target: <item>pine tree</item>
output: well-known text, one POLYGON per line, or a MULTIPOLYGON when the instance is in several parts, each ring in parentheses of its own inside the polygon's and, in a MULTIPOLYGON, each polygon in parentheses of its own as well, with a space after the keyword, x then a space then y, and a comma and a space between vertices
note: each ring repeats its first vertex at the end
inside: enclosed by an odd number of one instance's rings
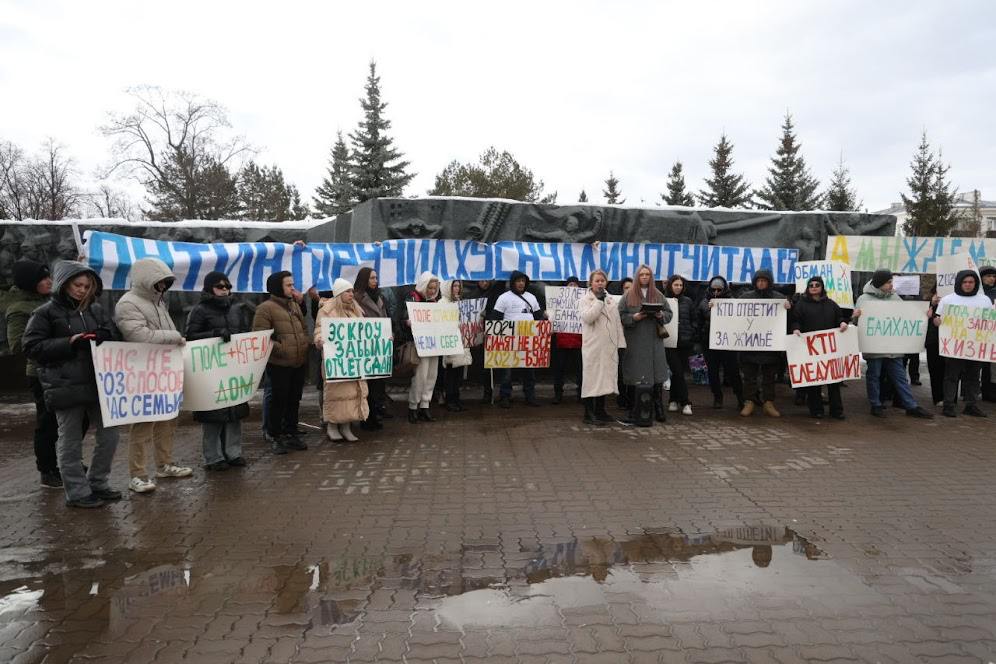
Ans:
POLYGON ((786 113, 782 128, 783 132, 780 144, 769 168, 769 175, 763 188, 756 190, 754 195, 760 209, 795 211, 813 210, 820 207, 822 197, 818 192, 819 182, 810 172, 803 157, 799 153, 801 146, 797 141, 790 113, 786 113))
POLYGON ((352 185, 358 203, 377 197, 401 197, 404 188, 416 174, 406 172, 410 162, 402 160, 403 154, 393 146, 393 140, 388 135, 391 123, 382 115, 388 104, 381 102, 380 79, 376 74, 376 63, 371 61, 365 90, 366 97, 360 100, 364 116, 357 129, 349 135, 352 146, 352 185))
POLYGON ((685 181, 683 173, 683 167, 681 161, 676 161, 670 171, 667 183, 667 192, 660 195, 666 205, 693 207, 695 204, 694 198, 685 188, 685 181))
POLYGON ((308 215, 307 208, 301 205, 299 192, 294 185, 286 183, 281 169, 276 166, 259 166, 250 160, 239 173, 237 180, 238 217, 242 219, 280 222, 292 219, 302 219, 308 215))
POLYGON ((578 200, 579 203, 584 203, 588 202, 588 197, 584 189, 582 189, 579 195, 578 200))
POLYGON ((625 204, 625 199, 621 198, 622 194, 619 188, 620 181, 615 177, 613 172, 611 170, 610 175, 605 181, 606 188, 603 192, 607 204, 625 204))
POLYGON ((724 133, 714 148, 715 157, 708 162, 712 173, 712 178, 705 178, 706 189, 700 190, 698 198, 701 205, 709 207, 743 208, 751 205, 750 184, 744 180, 743 175, 730 172, 734 163, 732 156, 733 145, 724 133))
POLYGON ((492 145, 480 155, 479 162, 462 164, 457 161, 451 162, 436 176, 434 186, 428 193, 434 196, 448 196, 490 198, 503 198, 513 200, 546 204, 552 204, 556 202, 557 193, 543 194, 544 185, 543 181, 535 177, 532 171, 519 163, 509 151, 499 151, 492 145))
POLYGON ((327 174, 317 189, 313 201, 315 211, 322 217, 333 217, 351 210, 357 202, 351 179, 350 154, 340 130, 337 134, 337 139, 331 150, 327 174))
POLYGON ((849 171, 841 155, 837 168, 833 171, 830 183, 824 195, 824 209, 831 211, 851 212, 860 210, 861 202, 857 199, 857 195, 853 188, 849 171))
POLYGON ((951 191, 946 178, 950 166, 945 166, 941 161, 939 154, 936 158, 931 149, 924 130, 919 145, 911 163, 911 173, 907 180, 910 196, 902 192, 901 197, 907 213, 907 217, 903 225, 903 233, 912 236, 947 236, 957 223, 958 219, 954 211, 954 203, 957 193, 951 191))

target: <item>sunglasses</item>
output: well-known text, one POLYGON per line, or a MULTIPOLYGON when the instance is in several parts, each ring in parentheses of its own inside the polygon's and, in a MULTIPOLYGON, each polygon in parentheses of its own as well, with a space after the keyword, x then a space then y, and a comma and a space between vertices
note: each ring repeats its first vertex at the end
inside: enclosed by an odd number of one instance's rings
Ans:
POLYGON ((221 283, 223 284, 218 284, 214 286, 214 288, 222 290, 231 290, 232 286, 229 284, 225 284, 221 283))
POLYGON ((821 286, 821 284, 817 283, 813 282, 815 283, 810 283, 808 286, 808 288, 820 288, 821 286))

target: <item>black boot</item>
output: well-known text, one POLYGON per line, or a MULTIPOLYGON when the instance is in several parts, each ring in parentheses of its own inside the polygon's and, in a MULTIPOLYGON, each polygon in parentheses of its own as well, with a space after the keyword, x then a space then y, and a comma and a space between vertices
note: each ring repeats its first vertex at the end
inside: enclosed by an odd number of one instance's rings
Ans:
POLYGON ((557 388, 555 386, 555 395, 551 403, 556 405, 561 403, 563 399, 563 387, 557 388))
POLYGON ((598 424, 598 423, 595 417, 593 399, 589 398, 584 400, 584 424, 593 426, 598 424))
POLYGON ((427 422, 432 422, 436 420, 431 414, 429 408, 418 408, 417 415, 418 419, 427 422))
POLYGON ((409 408, 408 411, 408 422, 412 424, 417 424, 419 420, 417 414, 417 410, 409 408))
POLYGON ((653 387, 653 401, 655 417, 656 422, 666 422, 666 412, 663 400, 663 384, 655 384, 653 387))
POLYGON ((616 421, 606 412, 605 400, 605 396, 594 397, 594 413, 596 420, 601 423, 610 423, 616 421))

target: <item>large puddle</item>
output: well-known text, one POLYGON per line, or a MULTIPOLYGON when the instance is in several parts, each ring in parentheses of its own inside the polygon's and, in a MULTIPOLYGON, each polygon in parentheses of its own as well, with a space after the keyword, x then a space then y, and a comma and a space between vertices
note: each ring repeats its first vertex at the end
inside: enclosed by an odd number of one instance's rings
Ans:
POLYGON ((38 552, 8 549, 0 552, 0 645, 22 625, 44 620, 69 620, 92 635, 120 636, 141 623, 169 623, 169 617, 202 612, 205 604, 232 607, 253 605, 265 608, 268 623, 331 630, 358 622, 369 612, 389 608, 372 604, 377 591, 412 599, 405 611, 430 611, 439 623, 461 629, 558 624, 567 610, 604 610, 610 604, 636 606, 665 620, 672 615, 731 610, 764 597, 793 603, 811 597, 836 598, 845 603, 869 596, 873 591, 812 544, 784 527, 754 526, 701 534, 688 534, 667 530, 648 532, 620 541, 598 538, 553 538, 534 548, 484 543, 470 544, 449 556, 428 556, 403 553, 383 558, 332 558, 293 565, 258 566, 150 558, 131 551, 37 563, 31 560, 38 552))

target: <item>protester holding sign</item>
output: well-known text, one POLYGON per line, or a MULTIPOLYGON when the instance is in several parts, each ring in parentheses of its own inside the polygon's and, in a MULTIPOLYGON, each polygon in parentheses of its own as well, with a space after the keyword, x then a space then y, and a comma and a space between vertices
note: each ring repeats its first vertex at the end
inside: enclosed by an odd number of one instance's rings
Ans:
POLYGON ((722 391, 723 381, 720 377, 720 368, 723 373, 723 378, 730 386, 737 400, 737 411, 744 409, 743 386, 739 362, 739 355, 736 351, 714 350, 709 348, 711 321, 711 309, 713 300, 732 299, 732 293, 725 278, 718 275, 711 279, 705 296, 698 305, 697 312, 699 335, 704 342, 709 384, 714 397, 713 409, 722 408, 724 400, 722 391))
MULTIPOLYGON (((472 363, 472 356, 470 348, 464 339, 465 347, 462 353, 442 356, 442 361, 444 373, 443 379, 446 409, 451 412, 461 412, 465 410, 460 394, 460 387, 463 376, 464 368, 472 363)), ((462 300, 463 284, 458 280, 444 282, 442 292, 442 301, 455 304, 462 300)))
MULTIPOLYGON (((552 359, 553 364, 554 398, 552 403, 559 404, 563 399, 565 372, 569 368, 574 375, 577 388, 577 400, 582 400, 583 366, 581 353, 582 343, 582 334, 570 332, 554 332, 552 359)), ((580 290, 580 282, 576 276, 571 276, 566 280, 565 288, 575 289, 575 294, 580 290)))
POLYGON ((287 454, 288 449, 307 450, 307 445, 297 435, 300 404, 306 375, 311 339, 303 313, 296 298, 297 293, 292 275, 289 271, 280 271, 270 275, 265 283, 271 296, 257 307, 252 324, 252 331, 273 330, 273 346, 266 370, 270 382, 272 394, 265 435, 273 453, 278 455, 287 454))
MULTIPOLYGON (((620 300, 618 306, 621 321, 625 332, 626 346, 623 367, 624 381, 627 386, 652 386, 654 414, 656 421, 665 422, 666 418, 663 400, 663 383, 668 380, 669 372, 665 350, 660 332, 674 315, 663 295, 656 287, 653 273, 648 265, 642 265, 637 269, 634 279, 634 285, 620 300)), ((630 419, 638 420, 635 402, 630 419)))
MULTIPOLYGON (((741 369, 745 388, 746 400, 740 414, 745 417, 751 416, 755 410, 755 404, 760 403, 765 414, 771 417, 780 417, 780 413, 775 407, 775 380, 782 357, 781 351, 762 351, 745 351, 740 354, 741 369), (762 382, 758 391, 758 377, 762 382)), ((764 268, 756 271, 752 280, 752 289, 743 292, 739 297, 743 299, 769 299, 782 300, 785 309, 791 309, 791 304, 784 295, 773 288, 774 282, 772 273, 764 268)))
POLYGON ((944 358, 939 355, 939 328, 932 324, 935 311, 940 301, 936 286, 930 290, 930 303, 927 313, 927 321, 928 325, 925 340, 925 346, 932 398, 932 402, 938 407, 942 407, 944 398, 944 358))
POLYGON ((620 349, 627 345, 618 309, 607 297, 608 278, 605 272, 596 269, 588 278, 589 289, 581 300, 580 311, 583 326, 581 351, 584 368, 581 394, 585 408, 584 422, 591 425, 615 421, 605 409, 605 396, 619 392, 617 379, 620 349))
MULTIPOLYGON (((793 333, 798 336, 802 333, 826 330, 839 329, 842 333, 847 331, 848 325, 844 320, 843 312, 840 306, 828 296, 822 276, 813 276, 808 279, 805 291, 800 297, 793 308, 792 327, 793 333)), ((822 418, 824 412, 820 385, 802 388, 806 395, 810 415, 815 418, 822 418)), ((839 420, 845 419, 839 383, 827 383, 830 403, 830 417, 839 420)))
MULTIPOLYGON (((227 276, 223 272, 213 271, 205 276, 201 300, 189 313, 184 335, 188 341, 216 338, 227 344, 232 335, 249 331, 242 323, 242 318, 233 305, 231 294, 232 286, 227 276)), ((243 467, 247 464, 242 456, 241 438, 241 422, 249 413, 248 403, 242 403, 236 406, 224 407, 208 411, 194 411, 193 418, 202 424, 202 446, 206 471, 222 471, 232 467, 243 467)))
MULTIPOLYGON (((943 415, 947 417, 956 417, 955 404, 957 398, 959 381, 961 382, 965 405, 963 413, 974 417, 988 417, 976 404, 981 396, 981 374, 984 362, 960 357, 944 356, 944 398, 943 415)), ((940 327, 946 315, 957 306, 968 312, 978 309, 984 310, 993 308, 993 301, 980 290, 980 280, 974 270, 962 270, 956 274, 953 293, 946 295, 941 298, 933 318, 933 326, 940 327)), ((996 315, 989 320, 996 321, 996 315)))
MULTIPOLYGON (((157 258, 145 258, 134 262, 130 272, 131 288, 115 306, 115 321, 125 341, 152 344, 182 345, 185 341, 170 317, 165 295, 175 282, 175 277, 166 264, 157 258)), ((156 488, 152 475, 147 474, 146 453, 149 447, 153 447, 156 469, 155 478, 178 478, 192 476, 191 468, 174 464, 172 456, 177 420, 173 418, 132 424, 129 430, 129 463, 131 479, 129 489, 138 493, 150 492, 156 488)))
MULTIPOLYGON (((22 258, 14 263, 13 276, 14 286, 7 292, 6 309, 6 336, 11 354, 23 354, 23 334, 32 313, 50 298, 53 283, 49 268, 44 264, 22 258)), ((43 389, 37 375, 37 367, 31 359, 27 359, 25 371, 35 406, 36 424, 33 438, 36 467, 40 474, 41 485, 50 488, 63 488, 58 466, 57 450, 58 424, 54 413, 45 406, 43 389)))
POLYGON ((25 355, 37 364, 37 376, 42 389, 46 408, 55 414, 58 426, 57 450, 59 467, 68 506, 89 508, 100 507, 107 502, 121 499, 121 493, 110 488, 107 482, 118 441, 118 429, 103 426, 90 342, 100 343, 118 338, 111 319, 95 301, 102 291, 102 283, 96 272, 81 263, 61 260, 54 266, 51 298, 30 316, 22 341, 25 355), (85 418, 96 427, 96 444, 88 473, 84 474, 82 451, 85 418))
MULTIPOLYGON (((326 381, 323 390, 323 420, 326 426, 326 436, 333 441, 345 440, 354 443, 358 439, 351 430, 351 422, 364 422, 369 418, 368 391, 367 380, 346 380, 326 381)), ((333 283, 333 298, 324 301, 318 311, 315 330, 315 343, 320 347, 326 342, 322 337, 323 319, 364 318, 363 308, 355 301, 353 285, 344 279, 340 278, 333 283)))
MULTIPOLYGON (((982 400, 996 403, 996 382, 993 381, 992 372, 994 367, 994 363, 985 363, 982 374, 982 400)), ((996 303, 996 267, 988 265, 980 268, 979 273, 981 277, 983 290, 986 296, 988 296, 992 302, 996 303)))
MULTIPOLYGON (((518 271, 513 271, 508 281, 508 290, 499 297, 495 303, 493 318, 506 321, 531 320, 544 320, 546 316, 535 296, 527 290, 530 282, 527 275, 518 271)), ((513 372, 521 377, 527 405, 533 407, 540 406, 535 397, 535 372, 533 368, 522 368, 518 369, 501 369, 497 372, 500 383, 499 407, 510 408, 512 388, 513 372)))
MULTIPOLYGON (((378 273, 370 267, 363 267, 359 271, 354 282, 354 298, 361 308, 365 317, 374 318, 391 318, 390 310, 380 291, 378 273)), ((369 417, 359 426, 366 430, 378 430, 383 428, 382 419, 394 417, 387 410, 388 399, 386 393, 386 382, 382 380, 368 381, 368 397, 369 417)))
MULTIPOLYGON (((439 356, 420 358, 410 383, 408 399, 408 421, 412 424, 436 421, 429 409, 438 373, 439 356)), ((406 302, 438 302, 441 296, 439 279, 430 272, 424 271, 419 277, 415 287, 406 299, 406 302)), ((403 313, 404 334, 410 342, 414 338, 407 305, 403 313)))
MULTIPOLYGON (((480 280, 476 282, 477 290, 474 297, 486 299, 483 314, 483 320, 495 320, 497 315, 493 309, 498 299, 505 291, 505 284, 492 280, 480 280)), ((490 404, 493 400, 493 371, 484 370, 485 349, 483 344, 472 348, 473 362, 470 369, 474 375, 482 375, 483 390, 481 403, 490 404)))
POLYGON ((683 415, 692 415, 692 408, 685 374, 688 364, 688 359, 692 352, 696 334, 695 329, 696 325, 695 306, 691 298, 686 295, 686 280, 681 276, 676 274, 669 277, 665 293, 666 297, 677 300, 677 309, 674 313, 678 318, 677 346, 666 348, 666 357, 669 365, 671 378, 668 412, 677 412, 680 408, 683 415))
MULTIPOLYGON (((887 417, 881 398, 881 375, 885 372, 893 384, 899 402, 909 416, 924 419, 933 419, 933 414, 920 407, 914 399, 903 362, 904 352, 871 353, 862 351, 867 364, 866 375, 866 384, 872 415, 878 417, 887 417)), ((894 291, 891 270, 879 269, 874 272, 872 278, 863 288, 863 293, 858 299, 851 318, 852 324, 858 324, 863 313, 862 307, 876 301, 901 302, 901 298, 894 291)))

